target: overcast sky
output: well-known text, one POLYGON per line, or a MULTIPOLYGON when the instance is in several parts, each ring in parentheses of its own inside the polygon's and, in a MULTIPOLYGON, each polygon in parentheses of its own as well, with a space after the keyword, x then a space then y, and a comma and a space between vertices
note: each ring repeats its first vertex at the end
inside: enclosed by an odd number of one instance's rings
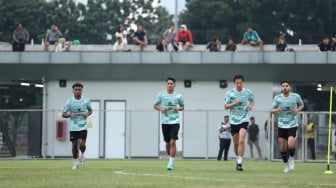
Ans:
MULTIPOLYGON (((166 7, 166 8, 170 14, 174 14, 175 12, 175 0, 161 0, 161 2, 162 6, 166 7)), ((185 0, 177 0, 178 2, 178 9, 180 13, 185 7, 185 0)))

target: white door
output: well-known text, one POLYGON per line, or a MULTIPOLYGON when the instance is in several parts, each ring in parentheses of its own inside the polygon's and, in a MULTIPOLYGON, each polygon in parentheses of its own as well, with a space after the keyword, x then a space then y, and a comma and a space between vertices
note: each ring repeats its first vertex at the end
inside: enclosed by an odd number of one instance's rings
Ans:
POLYGON ((124 101, 105 101, 105 158, 108 159, 121 159, 125 158, 125 138, 126 116, 126 102, 124 101))
POLYGON ((98 101, 91 101, 91 104, 93 111, 92 115, 88 117, 88 134, 86 142, 87 148, 85 153, 85 157, 87 158, 98 159, 99 157, 99 137, 100 123, 99 119, 100 115, 100 102, 98 101))

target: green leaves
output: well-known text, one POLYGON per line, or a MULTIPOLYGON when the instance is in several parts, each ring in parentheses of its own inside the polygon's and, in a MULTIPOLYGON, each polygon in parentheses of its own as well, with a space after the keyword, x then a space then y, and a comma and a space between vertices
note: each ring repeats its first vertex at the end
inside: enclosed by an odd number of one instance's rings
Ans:
POLYGON ((164 30, 169 27, 172 18, 164 8, 152 6, 154 0, 129 0, 125 1, 115 0, 89 0, 86 5, 79 3, 77 4, 70 0, 53 0, 49 1, 41 0, 30 1, 22 0, 0 0, 0 41, 5 42, 12 42, 11 36, 16 27, 16 23, 22 23, 24 27, 28 30, 35 43, 40 43, 45 34, 47 29, 49 29, 51 24, 57 24, 66 39, 69 40, 79 39, 82 44, 102 44, 113 43, 115 39, 111 38, 116 32, 117 25, 123 24, 129 32, 129 42, 132 31, 131 27, 137 23, 142 23, 147 34, 150 43, 157 43, 161 37, 164 30))
POLYGON ((284 34, 288 43, 298 43, 298 39, 302 39, 304 43, 318 43, 322 35, 326 34, 330 36, 335 28, 332 27, 336 21, 336 1, 330 0, 321 1, 315 0, 250 0, 214 0, 210 1, 192 0, 186 0, 186 6, 187 10, 180 15, 180 23, 185 23, 188 27, 193 32, 196 43, 206 43, 214 36, 213 31, 217 31, 216 35, 226 42, 227 37, 232 37, 236 42, 240 42, 244 32, 246 31, 246 27, 250 25, 258 32, 265 43, 275 43, 280 34, 284 34))

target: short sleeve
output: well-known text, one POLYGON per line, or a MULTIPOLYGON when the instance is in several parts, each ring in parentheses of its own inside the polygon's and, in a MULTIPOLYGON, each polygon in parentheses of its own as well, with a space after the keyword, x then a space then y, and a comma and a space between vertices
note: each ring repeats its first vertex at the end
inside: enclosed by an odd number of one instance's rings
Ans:
POLYGON ((63 110, 64 113, 68 113, 70 110, 70 100, 68 100, 65 104, 63 110))
POLYGON ((161 98, 161 92, 157 94, 154 102, 154 105, 160 105, 161 104, 161 100, 162 96, 161 98))
POLYGON ((184 106, 184 100, 181 94, 178 99, 180 99, 178 101, 180 106, 184 106))
POLYGON ((271 108, 274 109, 278 107, 277 98, 279 97, 275 97, 272 103, 271 108))
POLYGON ((249 93, 250 92, 249 96, 249 100, 250 102, 254 102, 255 98, 253 93, 250 89, 249 93))
POLYGON ((90 100, 88 100, 87 104, 87 108, 88 110, 92 110, 92 108, 90 100))
POLYGON ((300 95, 297 95, 297 104, 301 105, 302 103, 303 105, 303 101, 300 95))
POLYGON ((231 102, 230 99, 230 92, 229 91, 227 92, 226 93, 224 97, 224 103, 225 105, 230 103, 231 102))

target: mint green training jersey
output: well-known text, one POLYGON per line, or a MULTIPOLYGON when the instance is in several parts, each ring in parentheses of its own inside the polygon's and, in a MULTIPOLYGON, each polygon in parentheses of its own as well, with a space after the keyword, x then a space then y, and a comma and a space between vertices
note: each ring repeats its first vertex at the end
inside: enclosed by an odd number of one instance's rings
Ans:
POLYGON ((87 98, 82 96, 81 99, 78 100, 73 97, 67 100, 64 107, 63 112, 68 114, 75 113, 77 114, 77 116, 73 118, 74 117, 70 117, 70 120, 69 131, 76 131, 87 130, 87 118, 86 120, 83 116, 83 114, 88 113, 89 110, 92 110, 90 100, 87 98))
POLYGON ((275 109, 279 107, 277 106, 282 106, 282 110, 279 112, 278 117, 278 127, 283 128, 290 128, 297 127, 299 124, 298 118, 298 114, 294 114, 293 115, 292 110, 297 108, 299 105, 303 104, 302 98, 299 94, 290 92, 288 97, 286 97, 281 93, 275 96, 272 105, 272 109, 275 109))
POLYGON ((163 108, 168 108, 168 111, 164 112, 161 112, 161 124, 179 124, 180 122, 180 116, 178 110, 177 113, 174 109, 175 107, 179 107, 184 106, 184 101, 181 94, 179 94, 175 92, 171 94, 167 93, 167 91, 163 91, 158 93, 155 100, 154 105, 158 105, 163 108))
POLYGON ((249 122, 249 118, 250 118, 247 106, 249 103, 254 102, 254 96, 251 90, 249 89, 243 88, 240 92, 235 89, 237 88, 234 88, 227 91, 224 98, 224 105, 232 103, 238 98, 239 98, 240 102, 236 105, 231 108, 230 111, 230 123, 234 125, 240 124, 244 122, 249 122))

